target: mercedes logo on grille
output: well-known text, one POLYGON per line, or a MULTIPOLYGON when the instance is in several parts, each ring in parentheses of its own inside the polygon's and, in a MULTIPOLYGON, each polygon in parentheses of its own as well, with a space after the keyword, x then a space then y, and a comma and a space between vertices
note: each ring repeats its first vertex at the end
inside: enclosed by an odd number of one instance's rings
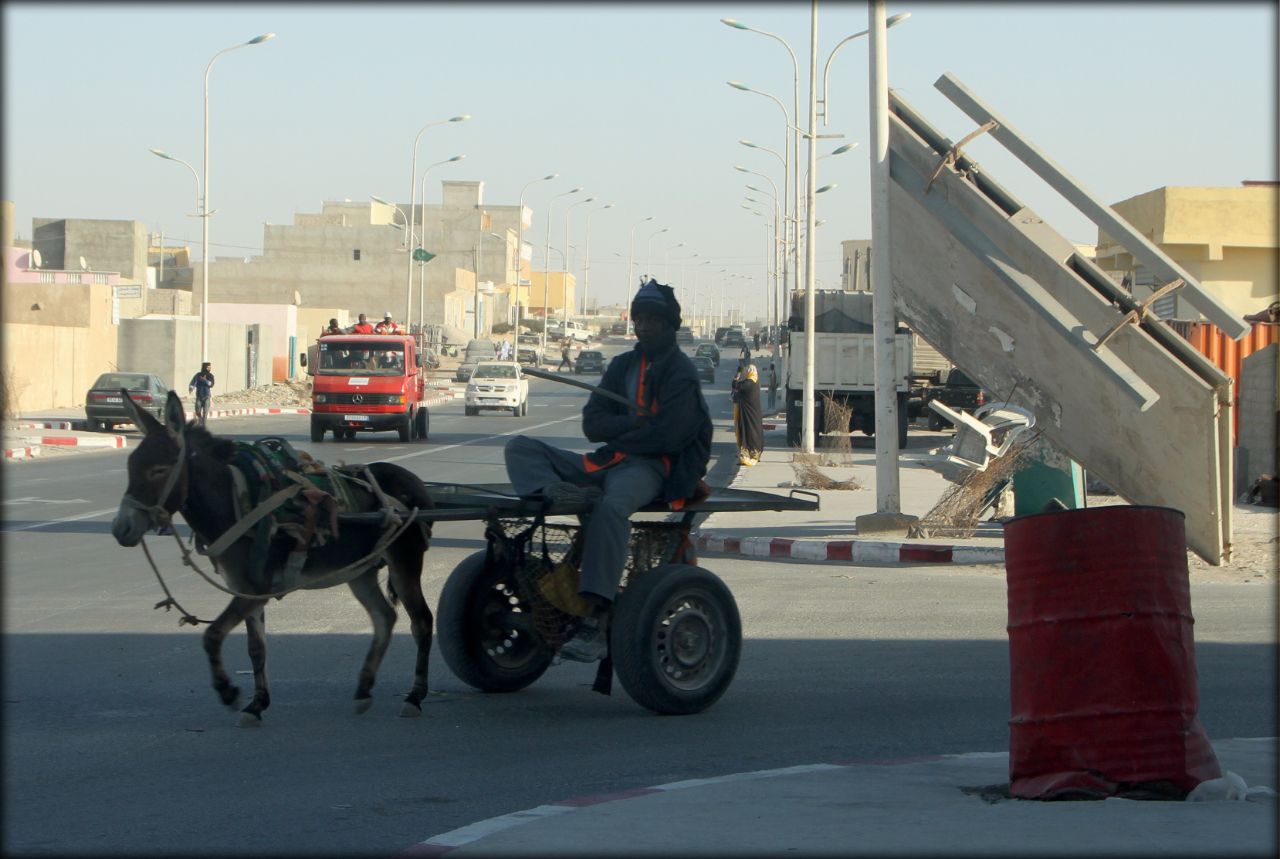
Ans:
POLYGON ((356 394, 352 396, 352 402, 357 404, 364 403, 364 394, 356 394))

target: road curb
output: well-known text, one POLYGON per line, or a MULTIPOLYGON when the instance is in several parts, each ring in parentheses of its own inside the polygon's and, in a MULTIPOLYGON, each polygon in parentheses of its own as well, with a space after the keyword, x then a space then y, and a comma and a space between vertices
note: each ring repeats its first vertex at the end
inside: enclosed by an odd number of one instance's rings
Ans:
POLYGON ((41 454, 41 448, 38 446, 23 446, 25 447, 7 448, 3 449, 3 459, 21 460, 31 458, 41 454))
POLYGON ((852 564, 1004 564, 1004 547, 921 544, 904 542, 851 539, 828 540, 757 537, 741 537, 721 532, 709 531, 699 533, 695 540, 695 546, 700 553, 760 558, 842 562, 852 564))

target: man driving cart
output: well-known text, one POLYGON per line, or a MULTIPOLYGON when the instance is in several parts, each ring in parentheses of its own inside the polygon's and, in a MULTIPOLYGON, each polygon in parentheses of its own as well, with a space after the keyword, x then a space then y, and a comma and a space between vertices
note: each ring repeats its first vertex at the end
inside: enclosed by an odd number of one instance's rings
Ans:
POLYGON ((512 485, 521 496, 539 496, 551 503, 593 503, 592 512, 585 517, 580 594, 591 606, 591 615, 584 619, 576 636, 564 644, 559 651, 562 658, 593 663, 608 652, 608 620, 627 560, 632 513, 658 498, 675 510, 708 493, 704 478, 710 457, 712 422, 692 360, 676 346, 675 335, 681 324, 680 306, 671 287, 651 279, 643 283, 629 307, 638 341, 634 349, 611 360, 599 388, 635 404, 630 407, 596 391, 583 408, 583 433, 588 440, 603 446, 584 454, 561 449, 529 437, 516 436, 505 446, 505 462, 512 485))

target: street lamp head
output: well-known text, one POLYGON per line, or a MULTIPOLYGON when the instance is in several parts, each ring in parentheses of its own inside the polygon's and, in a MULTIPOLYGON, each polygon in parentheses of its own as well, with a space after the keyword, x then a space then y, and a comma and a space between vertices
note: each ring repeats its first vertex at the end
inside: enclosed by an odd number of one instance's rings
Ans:
POLYGON ((828 185, 823 186, 815 190, 815 194, 824 193, 831 190, 835 189, 837 186, 836 182, 828 185))
POLYGON ((735 165, 734 168, 737 171, 747 173, 751 173, 753 172, 744 167, 739 165, 735 165))
POLYGON ((889 17, 886 21, 886 28, 892 27, 902 22, 911 16, 911 12, 905 12, 903 13, 899 13, 889 17))
POLYGON ((461 155, 457 155, 447 159, 446 163, 451 162, 463 161, 466 157, 465 153, 461 155))
POLYGON ((733 88, 743 91, 752 91, 748 86, 739 81, 728 81, 727 84, 733 88))
POLYGON ((370 197, 373 201, 386 205, 393 205, 388 201, 376 195, 371 194, 370 197))
POLYGON ((472 118, 471 115, 465 114, 452 117, 447 122, 457 122, 466 121, 472 118))
POLYGON ((162 150, 157 148, 150 148, 149 151, 155 155, 162 158, 169 160, 176 160, 173 156, 162 150))
POLYGON ((248 41, 246 44, 251 45, 259 44, 265 42, 274 38, 276 34, 272 32, 270 32, 260 35, 248 41))
POLYGON ((577 193, 583 190, 583 188, 581 187, 576 187, 565 193, 571 194, 576 193, 577 193))
POLYGON ((750 27, 735 19, 725 18, 720 19, 721 23, 734 28, 742 30, 746 30, 750 27))
POLYGON ((611 202, 600 208, 604 209, 611 208, 615 206, 615 204, 611 202))
POLYGON ((838 155, 843 154, 857 147, 859 142, 852 142, 843 145, 833 150, 830 154, 833 155, 838 155))
POLYGON ((542 178, 543 181, 550 180, 556 178, 560 175, 558 172, 556 172, 543 177, 542 178))

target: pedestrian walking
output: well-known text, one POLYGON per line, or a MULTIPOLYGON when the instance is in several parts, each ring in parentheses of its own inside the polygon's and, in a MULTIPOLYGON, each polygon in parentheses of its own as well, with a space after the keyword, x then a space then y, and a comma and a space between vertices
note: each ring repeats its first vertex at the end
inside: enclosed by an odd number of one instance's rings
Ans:
POLYGON ((775 363, 770 363, 767 382, 768 386, 768 406, 770 413, 776 412, 776 396, 779 383, 777 370, 775 363))
POLYGON ((736 400, 734 406, 734 425, 738 449, 739 465, 752 466, 757 463, 763 451, 763 423, 760 402, 760 389, 757 369, 754 364, 746 363, 740 370, 739 377, 736 381, 736 400))
POLYGON ((566 338, 562 341, 561 350, 561 361, 557 368, 558 373, 567 366, 571 372, 573 368, 570 356, 570 340, 566 338))
POLYGON ((211 362, 203 362, 200 371, 193 376, 189 384, 189 394, 195 393, 195 418, 200 426, 204 426, 208 416, 211 400, 211 390, 215 383, 214 375, 211 371, 211 362))

